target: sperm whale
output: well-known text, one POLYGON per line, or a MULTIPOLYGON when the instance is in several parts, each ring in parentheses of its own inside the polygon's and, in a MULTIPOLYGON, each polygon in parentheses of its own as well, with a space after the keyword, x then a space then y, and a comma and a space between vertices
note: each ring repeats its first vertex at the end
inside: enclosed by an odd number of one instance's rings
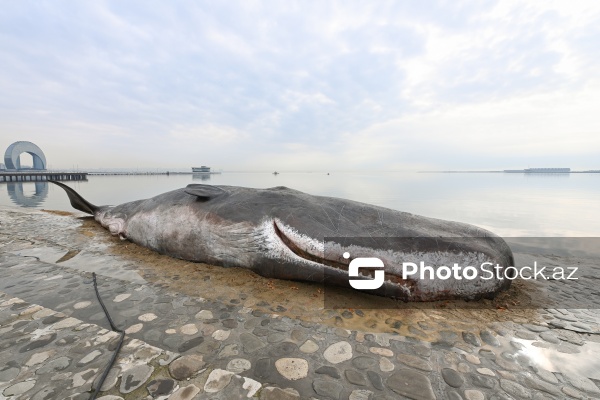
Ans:
MULTIPOLYGON (((410 301, 431 301, 449 299, 474 299, 493 296, 510 285, 511 280, 497 275, 487 280, 481 265, 492 265, 501 271, 514 264, 511 250, 503 239, 484 229, 468 224, 431 218, 349 200, 312 195, 281 186, 265 189, 194 184, 147 199, 134 201, 114 206, 96 206, 86 200, 70 187, 62 183, 51 181, 65 190, 74 208, 91 215, 112 234, 172 257, 223 266, 248 268, 265 277, 291 280, 310 281, 349 287, 349 266, 354 259, 377 258, 383 262, 385 274, 381 286, 365 292, 410 301), (407 260, 420 260, 436 272, 457 265, 473 267, 476 275, 473 279, 464 279, 453 274, 444 280, 434 274, 423 276, 408 273, 418 263, 406 264, 407 260)), ((356 279, 373 280, 375 269, 362 268, 356 279)))

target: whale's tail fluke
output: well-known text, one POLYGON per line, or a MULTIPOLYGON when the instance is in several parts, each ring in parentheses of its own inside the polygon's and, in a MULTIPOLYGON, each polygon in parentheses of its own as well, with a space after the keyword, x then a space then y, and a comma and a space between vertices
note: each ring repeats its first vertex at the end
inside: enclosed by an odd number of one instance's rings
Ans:
POLYGON ((70 187, 62 183, 55 181, 49 180, 48 182, 53 183, 63 188, 66 192, 70 200, 71 205, 76 209, 83 212, 93 215, 100 207, 94 205, 90 203, 82 197, 74 190, 70 187))

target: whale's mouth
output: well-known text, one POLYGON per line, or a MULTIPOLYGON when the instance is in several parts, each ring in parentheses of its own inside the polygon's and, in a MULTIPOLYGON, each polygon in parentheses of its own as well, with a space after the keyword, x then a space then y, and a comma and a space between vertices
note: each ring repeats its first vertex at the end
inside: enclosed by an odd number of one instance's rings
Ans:
MULTIPOLYGON (((313 262, 331 267, 341 271, 348 271, 349 267, 350 259, 347 260, 343 258, 339 259, 327 258, 323 255, 323 256, 316 255, 304 248, 293 240, 278 226, 277 222, 273 221, 273 225, 274 231, 283 244, 292 252, 297 256, 303 259, 313 262)), ((365 278, 375 278, 375 270, 368 268, 370 269, 363 269, 358 273, 365 278)), ((399 277, 388 273, 386 281, 396 284, 407 283, 399 277)))
POLYGON ((324 264, 337 269, 346 270, 347 272, 349 263, 347 262, 339 262, 341 261, 327 259, 321 256, 313 254, 307 250, 303 249, 300 245, 296 243, 289 237, 279 228, 278 224, 274 220, 273 224, 274 230, 276 234, 284 245, 292 252, 300 258, 320 264, 324 264))
MULTIPOLYGON (((273 230, 282 243, 293 253, 300 258, 336 269, 338 271, 344 271, 348 274, 349 265, 352 260, 343 258, 341 254, 338 256, 330 254, 322 249, 317 255, 305 248, 300 244, 285 233, 285 229, 282 229, 278 226, 277 221, 273 221, 273 230)), ((415 292, 415 281, 411 279, 404 279, 400 276, 387 269, 386 268, 385 282, 399 288, 408 289, 415 292)), ((357 278, 374 279, 376 270, 371 268, 361 268, 357 278)))

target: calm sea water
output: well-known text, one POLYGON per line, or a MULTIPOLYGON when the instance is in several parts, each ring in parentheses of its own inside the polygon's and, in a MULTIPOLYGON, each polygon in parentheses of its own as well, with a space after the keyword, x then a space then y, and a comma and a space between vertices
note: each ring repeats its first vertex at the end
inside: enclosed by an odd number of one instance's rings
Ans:
MULTIPOLYGON (((502 236, 552 236, 561 237, 584 236, 600 237, 600 174, 526 174, 480 173, 416 173, 380 172, 374 173, 282 173, 278 175, 267 173, 224 173, 207 176, 180 175, 128 176, 90 176, 88 182, 66 182, 92 203, 97 205, 116 204, 150 197, 194 183, 265 188, 276 186, 286 186, 312 194, 345 198, 426 216, 470 223, 490 230, 502 236)), ((57 186, 43 183, 0 183, 0 205, 8 205, 72 211, 65 192, 57 186)))

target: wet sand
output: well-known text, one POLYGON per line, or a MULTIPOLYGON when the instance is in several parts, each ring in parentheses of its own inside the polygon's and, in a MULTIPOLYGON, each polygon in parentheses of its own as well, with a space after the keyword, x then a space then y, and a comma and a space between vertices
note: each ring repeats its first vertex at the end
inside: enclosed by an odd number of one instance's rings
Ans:
POLYGON ((544 319, 537 309, 537 305, 524 309, 522 304, 534 304, 536 291, 533 284, 523 281, 515 281, 508 291, 503 292, 493 300, 463 301, 453 300, 430 303, 406 303, 387 298, 359 293, 348 289, 333 287, 327 287, 328 304, 339 304, 339 307, 325 308, 323 285, 313 283, 268 279, 242 268, 228 268, 176 259, 112 236, 90 217, 82 217, 79 230, 82 235, 108 243, 107 251, 132 263, 143 278, 149 282, 191 296, 198 296, 227 303, 240 301, 246 307, 306 321, 323 323, 345 329, 372 332, 394 332, 404 336, 413 336, 432 341, 440 340, 439 332, 473 330, 484 323, 511 321, 519 323, 540 321, 544 319), (355 305, 359 296, 361 309, 349 309, 342 307, 350 300, 355 305))

